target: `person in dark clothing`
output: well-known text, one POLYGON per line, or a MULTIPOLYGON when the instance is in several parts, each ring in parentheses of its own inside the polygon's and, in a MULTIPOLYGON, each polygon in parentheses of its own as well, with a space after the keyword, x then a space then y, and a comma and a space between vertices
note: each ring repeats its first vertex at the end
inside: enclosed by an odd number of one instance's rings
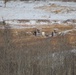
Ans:
POLYGON ((34 31, 34 35, 37 36, 39 36, 41 32, 39 31, 41 30, 37 29, 34 31))
POLYGON ((52 37, 54 36, 54 32, 51 33, 52 37))
POLYGON ((33 34, 36 36, 36 32, 35 30, 33 34))
POLYGON ((3 25, 6 25, 5 21, 3 19, 3 25))

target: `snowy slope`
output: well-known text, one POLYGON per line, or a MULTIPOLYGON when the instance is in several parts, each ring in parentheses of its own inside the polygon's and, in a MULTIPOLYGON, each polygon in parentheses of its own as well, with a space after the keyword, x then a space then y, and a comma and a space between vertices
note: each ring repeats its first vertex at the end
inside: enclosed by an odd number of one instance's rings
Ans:
POLYGON ((75 11, 68 13, 63 13, 57 14, 53 13, 38 9, 35 9, 36 7, 49 5, 50 4, 57 4, 58 5, 71 7, 76 8, 76 3, 72 2, 53 2, 55 1, 51 2, 52 1, 48 2, 41 2, 43 1, 39 2, 38 1, 36 2, 25 2, 15 1, 11 1, 7 3, 6 7, 4 7, 4 4, 1 0, 0 3, 0 22, 2 20, 2 16, 4 20, 19 19, 43 19, 58 20, 63 20, 72 19, 76 19, 76 13, 75 15, 76 12, 76 11, 75 11))

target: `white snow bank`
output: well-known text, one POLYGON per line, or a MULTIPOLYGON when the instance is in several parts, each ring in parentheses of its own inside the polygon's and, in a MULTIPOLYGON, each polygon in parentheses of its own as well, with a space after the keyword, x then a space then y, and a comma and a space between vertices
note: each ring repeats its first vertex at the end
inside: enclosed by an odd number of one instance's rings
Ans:
MULTIPOLYGON (((2 16, 4 20, 19 19, 43 19, 58 20, 63 20, 72 19, 76 19, 76 13, 75 15, 76 12, 76 11, 75 11, 71 13, 67 13, 59 14, 49 13, 49 12, 37 9, 34 8, 38 6, 49 5, 49 3, 52 3, 53 5, 53 3, 63 6, 75 7, 76 9, 76 3, 72 2, 55 2, 57 1, 53 2, 55 1, 51 2, 53 1, 47 2, 41 2, 43 1, 39 2, 29 2, 31 3, 27 2, 21 1, 23 2, 17 1, 9 1, 11 2, 7 2, 6 8, 2 7, 0 7, 0 16, 0 21, 2 21, 2 16)), ((0 6, 2 5, 3 7, 4 5, 5 4, 1 1, 0 0, 0 6)))

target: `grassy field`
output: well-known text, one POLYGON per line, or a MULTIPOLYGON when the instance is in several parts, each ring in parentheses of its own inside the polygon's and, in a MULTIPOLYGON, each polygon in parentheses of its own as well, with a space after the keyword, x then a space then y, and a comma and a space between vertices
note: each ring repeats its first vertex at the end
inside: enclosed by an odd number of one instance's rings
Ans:
MULTIPOLYGON (((31 28, 29 29, 0 29, 0 75, 67 75, 65 74, 70 75, 75 75, 76 73, 76 67, 74 67, 76 62, 76 55, 75 57, 73 53, 70 53, 71 50, 76 49, 76 33, 75 35, 76 31, 75 30, 71 31, 67 34, 63 35, 59 35, 54 37, 48 37, 46 38, 42 36, 34 36, 33 34, 27 35, 26 32, 32 32, 36 29, 35 28, 31 28)), ((60 31, 61 31, 73 29, 75 27, 71 26, 55 25, 53 26, 48 26, 42 27, 42 31, 44 31, 48 34, 49 34, 55 29, 53 28, 58 28, 60 33, 60 31)))

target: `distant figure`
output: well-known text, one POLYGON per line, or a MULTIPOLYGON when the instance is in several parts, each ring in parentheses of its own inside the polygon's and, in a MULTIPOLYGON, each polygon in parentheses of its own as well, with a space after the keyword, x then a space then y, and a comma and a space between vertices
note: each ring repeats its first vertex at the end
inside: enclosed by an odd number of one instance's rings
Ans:
POLYGON ((57 30, 55 30, 51 33, 52 37, 57 35, 58 31, 57 33, 57 30))
POLYGON ((41 33, 39 29, 36 29, 34 32, 35 37, 36 36, 39 36, 41 33))
POLYGON ((54 32, 51 33, 52 37, 54 36, 54 32))
POLYGON ((3 19, 3 25, 6 25, 5 21, 3 19))
POLYGON ((36 31, 34 31, 33 35, 37 36, 36 35, 36 31))
POLYGON ((2 16, 3 24, 4 25, 6 25, 5 21, 2 16))
POLYGON ((42 32, 42 36, 45 36, 45 32, 42 32))

